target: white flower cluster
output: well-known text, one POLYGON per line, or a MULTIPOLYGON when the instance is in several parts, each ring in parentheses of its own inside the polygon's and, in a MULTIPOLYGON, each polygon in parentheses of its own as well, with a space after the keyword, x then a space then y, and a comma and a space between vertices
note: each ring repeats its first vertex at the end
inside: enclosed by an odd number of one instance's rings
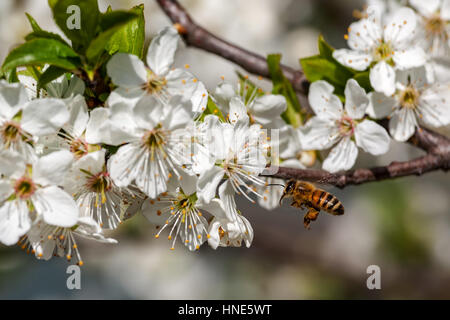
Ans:
POLYGON ((228 116, 221 118, 213 112, 204 116, 208 101, 208 93, 203 84, 187 71, 172 68, 179 37, 175 28, 164 28, 151 43, 145 64, 134 55, 119 53, 113 56, 107 64, 107 72, 115 88, 103 106, 89 108, 84 97, 85 83, 77 77, 64 75, 37 93, 36 83, 31 77, 19 75, 20 83, 0 82, 0 242, 6 245, 18 244, 38 258, 47 260, 54 256, 62 256, 83 265, 76 241, 77 236, 108 243, 117 243, 104 235, 104 231, 117 228, 121 222, 141 212, 157 226, 156 239, 165 231, 173 249, 178 238, 191 250, 197 250, 206 240, 211 247, 251 245, 254 233, 249 222, 236 207, 235 194, 245 195, 253 203, 252 194, 264 200, 261 190, 267 183, 258 177, 270 163, 270 154, 278 151, 277 139, 272 143, 266 129, 279 128, 287 145, 290 138, 284 122, 280 116, 286 109, 286 102, 283 96, 261 94, 257 91, 251 96, 225 82, 218 87, 217 94, 211 96, 228 116))
POLYGON ((419 125, 438 127, 450 124, 449 34, 450 0, 409 1, 412 7, 400 7, 388 12, 376 7, 369 7, 365 16, 350 26, 347 38, 350 49, 334 50, 335 61, 358 72, 367 72, 372 92, 366 92, 355 79, 349 79, 340 95, 328 81, 321 80, 311 83, 308 99, 315 116, 295 129, 286 120, 287 102, 285 96, 265 93, 248 81, 241 79, 236 86, 223 81, 211 95, 202 83, 186 70, 172 67, 179 38, 177 29, 166 27, 152 40, 144 63, 136 55, 117 53, 107 62, 106 71, 114 89, 103 104, 87 106, 85 82, 75 76, 64 75, 37 92, 35 80, 19 74, 19 83, 0 82, 0 242, 6 245, 18 244, 43 260, 59 255, 83 265, 76 241, 78 236, 107 243, 116 243, 103 232, 117 228, 121 222, 141 211, 156 227, 155 237, 168 236, 171 250, 179 240, 190 250, 197 250, 206 241, 211 247, 251 245, 253 238, 252 225, 236 207, 235 196, 240 195, 270 210, 277 206, 283 189, 268 184, 284 184, 282 180, 259 177, 270 165, 300 168, 313 165, 317 150, 331 150, 322 164, 325 171, 334 172, 353 168, 358 155, 358 147, 376 157, 389 151, 391 137, 398 141, 407 141, 419 125), (388 133, 376 119, 390 118, 388 133))
POLYGON ((383 1, 370 1, 378 5, 369 6, 361 20, 351 24, 346 35, 350 49, 341 49, 333 51, 333 57, 341 64, 356 71, 369 71, 370 86, 375 90, 367 94, 353 78, 348 81, 345 90, 345 97, 335 96, 333 86, 324 81, 316 81, 310 86, 309 103, 316 114, 304 127, 300 128, 301 143, 304 150, 325 150, 335 145, 323 163, 323 168, 331 172, 350 169, 355 163, 358 153, 358 147, 373 155, 379 155, 388 152, 390 139, 385 129, 372 120, 385 118, 389 118, 389 133, 395 140, 403 142, 412 137, 419 125, 432 128, 444 127, 450 124, 450 0, 420 1, 411 0, 408 7, 388 5, 383 1))

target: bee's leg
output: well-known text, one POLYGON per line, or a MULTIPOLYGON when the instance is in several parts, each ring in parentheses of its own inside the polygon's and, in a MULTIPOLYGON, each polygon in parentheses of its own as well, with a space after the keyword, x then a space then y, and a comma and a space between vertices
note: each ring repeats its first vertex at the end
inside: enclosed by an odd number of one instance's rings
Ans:
POLYGON ((320 211, 312 207, 310 207, 308 212, 305 214, 304 219, 304 225, 306 229, 310 229, 310 225, 311 221, 315 221, 317 218, 320 211))
POLYGON ((303 208, 303 204, 301 202, 293 201, 292 200, 291 206, 302 209, 303 208))

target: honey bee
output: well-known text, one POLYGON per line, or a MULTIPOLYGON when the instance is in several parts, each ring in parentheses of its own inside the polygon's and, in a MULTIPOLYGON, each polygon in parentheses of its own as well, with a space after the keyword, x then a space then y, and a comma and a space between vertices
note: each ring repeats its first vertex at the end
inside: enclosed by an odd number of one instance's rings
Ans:
POLYGON ((316 187, 314 184, 303 181, 291 179, 286 183, 283 194, 280 199, 280 206, 283 198, 292 197, 293 199, 291 206, 303 209, 305 206, 308 210, 304 217, 304 225, 309 230, 311 222, 316 220, 320 211, 322 210, 334 215, 344 215, 344 206, 336 197, 328 192, 316 187))

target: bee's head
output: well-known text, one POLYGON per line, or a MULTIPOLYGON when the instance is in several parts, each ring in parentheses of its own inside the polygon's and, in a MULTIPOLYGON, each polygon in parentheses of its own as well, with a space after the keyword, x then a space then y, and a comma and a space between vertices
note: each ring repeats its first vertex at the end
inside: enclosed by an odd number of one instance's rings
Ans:
POLYGON ((292 180, 288 181, 285 187, 283 194, 280 199, 280 207, 282 202, 283 198, 288 197, 293 195, 293 192, 295 188, 296 182, 295 180, 292 180))

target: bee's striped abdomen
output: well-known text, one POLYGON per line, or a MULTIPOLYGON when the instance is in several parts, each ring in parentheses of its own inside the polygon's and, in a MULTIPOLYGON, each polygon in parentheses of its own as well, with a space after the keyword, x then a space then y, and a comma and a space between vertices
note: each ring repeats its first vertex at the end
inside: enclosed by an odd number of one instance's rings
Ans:
POLYGON ((341 202, 333 195, 323 190, 317 189, 311 194, 311 203, 319 209, 323 210, 331 214, 336 215, 340 215, 344 214, 344 208, 341 202))

